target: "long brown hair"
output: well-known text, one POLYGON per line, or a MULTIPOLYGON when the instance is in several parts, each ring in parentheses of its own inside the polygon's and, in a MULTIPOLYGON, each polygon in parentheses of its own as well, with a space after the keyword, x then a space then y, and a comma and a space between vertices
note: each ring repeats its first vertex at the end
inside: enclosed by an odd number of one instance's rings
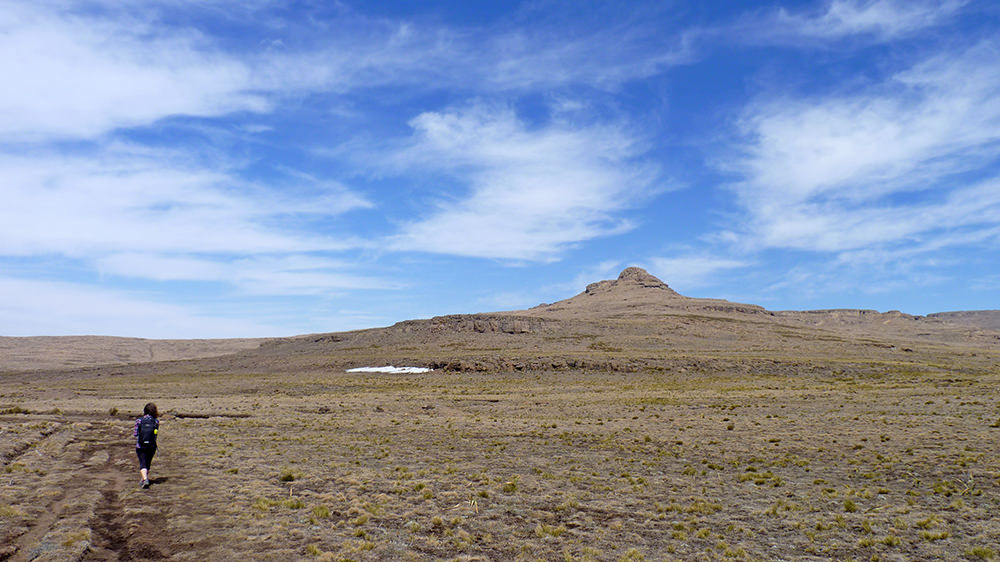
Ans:
POLYGON ((149 402, 144 406, 143 411, 143 415, 149 415, 155 418, 158 418, 158 411, 157 407, 153 402, 149 402))

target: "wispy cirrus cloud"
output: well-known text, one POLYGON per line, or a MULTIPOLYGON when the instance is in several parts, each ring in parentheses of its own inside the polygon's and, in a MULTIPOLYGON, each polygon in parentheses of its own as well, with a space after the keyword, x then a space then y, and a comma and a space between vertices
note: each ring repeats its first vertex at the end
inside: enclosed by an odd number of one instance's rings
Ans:
POLYGON ((895 74, 884 83, 854 94, 771 100, 751 105, 740 124, 746 140, 744 153, 732 169, 745 179, 734 188, 748 216, 746 225, 755 244, 765 247, 842 251, 880 244, 911 243, 920 236, 964 229, 969 233, 997 226, 999 195, 995 163, 1000 154, 1000 106, 993 102, 1000 94, 1000 51, 995 43, 985 42, 964 51, 940 54, 895 74), (918 201, 909 196, 924 193, 918 201))
MULTIPOLYGON (((319 92, 341 95, 386 86, 404 86, 411 92, 445 89, 470 93, 548 89, 582 85, 613 89, 625 81, 648 77, 670 67, 689 62, 694 57, 682 32, 651 47, 649 41, 663 35, 652 26, 621 23, 618 27, 582 29, 577 37, 567 39, 563 30, 540 28, 528 32, 518 29, 500 31, 368 18, 346 10, 316 30, 303 23, 284 22, 276 11, 273 25, 260 29, 262 37, 290 35, 290 47, 276 37, 254 49, 226 46, 210 33, 163 17, 159 12, 171 6, 95 2, 87 4, 2 2, 0 13, 0 75, 18 87, 0 90, 0 141, 31 142, 72 138, 95 138, 116 130, 147 126, 171 116, 212 118, 241 113, 271 113, 290 97, 319 92)), ((269 14, 267 4, 256 9, 269 14)))
POLYGON ((97 256, 107 252, 185 252, 245 254, 344 250, 362 243, 348 236, 335 238, 301 230, 295 218, 329 219, 356 209, 371 208, 372 202, 338 183, 293 183, 275 188, 247 182, 225 170, 184 164, 182 155, 150 154, 111 149, 75 156, 53 154, 46 152, 0 157, 5 182, 0 209, 0 255, 60 254, 75 257, 97 256))
POLYGON ((694 62, 698 55, 690 30, 679 27, 669 29, 649 23, 641 8, 618 8, 604 12, 605 17, 551 18, 517 15, 517 9, 490 27, 453 25, 423 20, 390 20, 366 17, 346 8, 337 20, 317 34, 315 29, 303 29, 305 35, 323 38, 299 47, 280 51, 264 61, 264 74, 273 78, 268 83, 302 86, 340 92, 392 85, 405 86, 415 91, 440 90, 476 95, 483 92, 512 94, 585 86, 614 91, 627 82, 657 75, 669 68, 694 62))
POLYGON ((554 25, 529 31, 512 31, 498 34, 486 43, 478 43, 474 37, 469 37, 473 55, 466 61, 486 87, 508 89, 556 89, 567 86, 582 85, 614 90, 624 83, 657 75, 672 67, 689 64, 697 59, 696 32, 689 30, 667 30, 649 25, 638 14, 618 21, 604 22, 596 29, 583 29, 567 38, 565 28, 554 25))
POLYGON ((630 230, 634 225, 622 214, 658 189, 656 167, 640 159, 645 150, 643 141, 621 125, 600 124, 580 126, 555 121, 535 128, 520 120, 510 107, 479 105, 462 110, 424 113, 410 121, 415 133, 410 145, 394 154, 393 162, 400 170, 430 169, 468 187, 467 194, 436 204, 436 209, 421 219, 404 224, 400 233, 388 242, 393 249, 514 260, 550 260, 577 243, 630 230))
POLYGON ((304 254, 292 254, 232 257, 136 253, 117 253, 95 259, 95 267, 101 274, 125 278, 139 278, 160 281, 189 281, 219 283, 231 286, 241 295, 327 295, 334 291, 355 290, 399 289, 403 286, 397 282, 391 282, 369 275, 356 273, 358 265, 346 260, 333 259, 304 254))
POLYGON ((832 0, 816 11, 794 11, 782 8, 759 19, 753 19, 742 27, 744 38, 756 42, 786 44, 808 44, 817 45, 823 41, 864 38, 870 41, 883 42, 900 39, 946 23, 952 19, 968 2, 964 0, 948 0, 939 2, 919 0, 910 1, 892 0, 832 0))
POLYGON ((649 259, 649 271, 666 282, 674 289, 682 292, 687 289, 720 284, 731 270, 746 268, 753 265, 753 261, 710 255, 690 253, 669 257, 654 257, 649 259))
POLYGON ((369 199, 338 183, 294 175, 276 185, 263 186, 241 178, 236 170, 208 167, 189 162, 197 159, 176 151, 152 152, 119 146, 71 156, 42 152, 0 157, 0 166, 6 182, 0 197, 0 258, 21 259, 19 268, 30 272, 32 262, 59 264, 65 270, 93 271, 103 278, 163 282, 203 282, 243 295, 324 295, 332 291, 356 289, 393 289, 399 286, 371 275, 358 273, 359 265, 328 257, 367 247, 370 243, 353 235, 348 227, 337 227, 345 213, 373 208, 369 199))

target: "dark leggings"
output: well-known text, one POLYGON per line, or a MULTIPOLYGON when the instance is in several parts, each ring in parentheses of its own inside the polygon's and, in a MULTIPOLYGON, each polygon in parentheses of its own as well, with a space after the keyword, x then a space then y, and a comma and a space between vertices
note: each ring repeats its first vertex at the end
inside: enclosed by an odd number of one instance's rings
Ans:
POLYGON ((156 452, 156 447, 146 448, 138 447, 136 451, 139 461, 140 469, 144 469, 149 470, 151 461, 156 452))

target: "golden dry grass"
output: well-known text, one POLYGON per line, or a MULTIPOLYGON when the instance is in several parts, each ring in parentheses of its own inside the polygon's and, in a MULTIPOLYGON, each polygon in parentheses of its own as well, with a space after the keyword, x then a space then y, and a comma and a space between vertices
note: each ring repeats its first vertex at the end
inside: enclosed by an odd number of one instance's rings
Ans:
POLYGON ((8 559, 155 560, 995 560, 1000 524, 995 518, 999 488, 1000 374, 990 361, 945 365, 941 356, 928 365, 839 364, 790 367, 774 361, 774 374, 758 364, 754 374, 690 368, 617 373, 572 370, 406 375, 347 374, 340 370, 235 375, 186 371, 183 363, 146 375, 69 374, 43 382, 13 375, 0 377, 0 454, 3 460, 0 512, 8 559), (130 441, 131 417, 109 411, 134 412, 152 398, 164 414, 152 489, 139 491, 130 441))

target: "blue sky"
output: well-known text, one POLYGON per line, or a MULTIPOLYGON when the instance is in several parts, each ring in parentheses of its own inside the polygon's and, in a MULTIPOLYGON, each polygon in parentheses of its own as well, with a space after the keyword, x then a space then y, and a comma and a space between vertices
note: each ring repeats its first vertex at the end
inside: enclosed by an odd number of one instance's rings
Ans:
POLYGON ((674 2, 273 2, 269 0, 0 2, 0 281, 0 336, 98 334, 150 337, 274 336, 364 328, 433 315, 524 308, 570 296, 632 264, 644 267, 683 294, 761 304, 771 309, 870 308, 915 313, 1000 307, 1000 6, 990 1, 674 2))

